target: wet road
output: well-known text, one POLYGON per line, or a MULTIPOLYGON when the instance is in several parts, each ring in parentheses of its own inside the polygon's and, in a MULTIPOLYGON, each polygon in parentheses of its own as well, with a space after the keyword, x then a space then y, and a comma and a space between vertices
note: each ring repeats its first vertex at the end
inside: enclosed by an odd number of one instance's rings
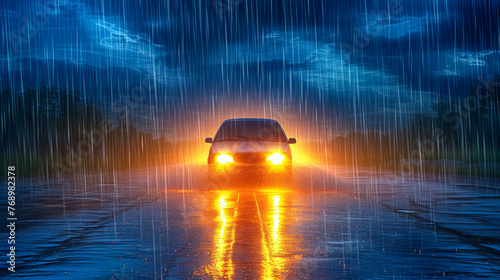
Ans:
MULTIPOLYGON (((29 279, 224 279, 371 279, 399 277, 403 279, 440 278, 444 279, 493 278, 500 276, 500 185, 498 181, 454 176, 426 176, 419 178, 393 172, 376 172, 333 167, 297 165, 292 180, 267 180, 209 181, 202 165, 182 165, 150 168, 137 171, 59 178, 49 182, 25 181, 23 190, 18 196, 20 210, 17 237, 17 276, 29 279)), ((12 277, 3 269, 0 277, 8 279, 12 277)))

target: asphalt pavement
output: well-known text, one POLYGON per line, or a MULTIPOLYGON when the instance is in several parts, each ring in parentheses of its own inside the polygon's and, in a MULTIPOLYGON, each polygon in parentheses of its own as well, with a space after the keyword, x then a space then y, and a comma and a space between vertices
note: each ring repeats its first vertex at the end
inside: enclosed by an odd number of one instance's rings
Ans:
POLYGON ((30 279, 310 279, 442 279, 497 278, 500 274, 500 183, 496 180, 451 175, 429 174, 412 175, 393 171, 378 171, 297 163, 292 178, 258 177, 225 180, 209 179, 204 164, 193 164, 152 167, 133 171, 85 175, 67 175, 49 180, 25 179, 19 182, 18 205, 18 225, 16 239, 16 273, 11 273, 4 269, 0 272, 1 279, 21 278, 30 279))

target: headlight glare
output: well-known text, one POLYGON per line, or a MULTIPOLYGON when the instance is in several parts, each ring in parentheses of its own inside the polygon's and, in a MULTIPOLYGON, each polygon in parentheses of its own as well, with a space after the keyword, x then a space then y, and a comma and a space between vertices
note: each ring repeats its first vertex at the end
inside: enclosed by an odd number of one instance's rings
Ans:
POLYGON ((270 161, 273 165, 277 165, 281 164, 284 160, 285 156, 279 153, 273 153, 273 154, 268 156, 267 159, 267 161, 270 161))
POLYGON ((221 164, 224 164, 233 162, 233 158, 230 155, 226 154, 221 154, 216 157, 216 161, 221 164))

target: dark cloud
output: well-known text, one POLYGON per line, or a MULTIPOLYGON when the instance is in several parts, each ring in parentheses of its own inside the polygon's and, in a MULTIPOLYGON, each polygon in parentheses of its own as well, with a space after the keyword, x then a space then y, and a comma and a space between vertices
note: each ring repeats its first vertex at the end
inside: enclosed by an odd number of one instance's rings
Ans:
POLYGON ((182 110, 210 110, 203 106, 216 102, 239 105, 242 110, 265 104, 292 108, 300 115, 317 118, 318 113, 325 122, 336 123, 338 129, 351 129, 361 124, 383 129, 401 127, 413 113, 429 113, 436 96, 465 96, 477 78, 497 74, 499 67, 499 1, 307 1, 209 0, 187 1, 57 1, 37 2, 30 1, 1 2, 2 32, 0 58, 3 62, 1 87, 19 90, 23 85, 44 83, 49 85, 70 87, 86 93, 95 102, 104 108, 130 88, 139 85, 145 76, 151 77, 155 84, 141 112, 152 106, 147 115, 139 113, 141 123, 154 122, 160 116, 174 117, 182 110), (33 21, 34 16, 46 16, 47 21, 42 24, 33 21))

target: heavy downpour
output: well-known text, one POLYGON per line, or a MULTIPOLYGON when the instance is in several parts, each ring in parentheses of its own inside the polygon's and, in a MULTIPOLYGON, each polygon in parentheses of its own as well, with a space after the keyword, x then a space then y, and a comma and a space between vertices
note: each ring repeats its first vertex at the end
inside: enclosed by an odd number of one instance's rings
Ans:
POLYGON ((19 0, 1 2, 0 74, 0 279, 370 279, 499 279, 500 275, 500 2, 495 0, 379 0, 345 1, 311 0, 182 0, 174 1, 19 0))

